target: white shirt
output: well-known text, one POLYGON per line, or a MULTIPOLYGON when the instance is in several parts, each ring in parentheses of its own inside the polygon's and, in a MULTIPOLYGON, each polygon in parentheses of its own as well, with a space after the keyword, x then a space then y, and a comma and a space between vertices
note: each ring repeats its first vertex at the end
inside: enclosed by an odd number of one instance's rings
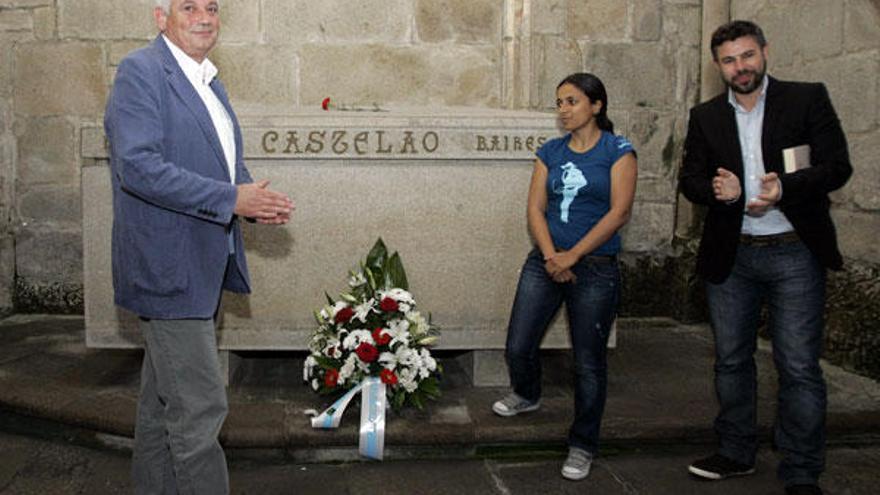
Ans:
POLYGON ((217 96, 210 87, 210 83, 218 73, 216 66, 206 57, 201 64, 197 62, 185 53, 163 34, 163 38, 183 72, 198 94, 208 111, 223 150, 231 181, 234 185, 236 179, 235 168, 236 149, 233 124, 230 116, 217 96))
MULTIPOLYGON (((765 74, 758 101, 754 108, 748 111, 738 103, 732 90, 728 89, 728 101, 735 111, 738 132, 744 169, 743 193, 746 203, 757 197, 760 192, 761 178, 765 173, 762 149, 762 130, 766 99, 766 92, 769 83, 769 79, 765 74)), ((786 217, 776 206, 769 208, 763 216, 744 215, 741 233, 755 235, 769 235, 793 231, 793 227, 786 217)))

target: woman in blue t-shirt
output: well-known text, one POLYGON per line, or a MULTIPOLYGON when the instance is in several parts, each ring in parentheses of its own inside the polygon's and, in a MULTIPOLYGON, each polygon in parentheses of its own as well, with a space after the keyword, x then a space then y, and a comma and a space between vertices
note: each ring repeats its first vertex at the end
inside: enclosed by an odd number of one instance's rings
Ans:
POLYGON ((566 136, 548 141, 538 150, 528 196, 528 225, 535 244, 522 269, 508 329, 506 355, 513 392, 493 405, 493 412, 504 417, 539 409, 541 385, 540 344, 549 324, 563 302, 566 306, 575 370, 575 418, 568 436, 569 454, 562 468, 564 478, 578 480, 586 477, 598 448, 599 429, 606 398, 607 370, 607 341, 618 303, 620 278, 617 257, 620 250, 619 230, 630 218, 636 186, 637 162, 633 147, 624 137, 613 135, 613 125, 607 116, 607 95, 603 83, 593 74, 577 73, 566 77, 557 87, 557 112, 566 136))

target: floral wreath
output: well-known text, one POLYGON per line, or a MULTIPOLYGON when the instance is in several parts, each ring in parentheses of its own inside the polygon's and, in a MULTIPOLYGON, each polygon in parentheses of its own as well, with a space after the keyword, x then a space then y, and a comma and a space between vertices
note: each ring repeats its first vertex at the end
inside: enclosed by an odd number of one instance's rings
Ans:
POLYGON ((440 332, 416 308, 415 300, 408 290, 408 283, 400 257, 396 252, 390 255, 383 241, 379 238, 357 271, 351 271, 348 283, 351 292, 340 294, 338 301, 326 294, 328 305, 314 313, 318 326, 309 343, 309 354, 304 363, 303 378, 317 393, 328 394, 348 390, 369 377, 378 377, 385 385, 391 406, 397 411, 407 404, 421 409, 427 399, 435 399, 440 396, 438 378, 442 369, 427 348, 438 342, 440 332))

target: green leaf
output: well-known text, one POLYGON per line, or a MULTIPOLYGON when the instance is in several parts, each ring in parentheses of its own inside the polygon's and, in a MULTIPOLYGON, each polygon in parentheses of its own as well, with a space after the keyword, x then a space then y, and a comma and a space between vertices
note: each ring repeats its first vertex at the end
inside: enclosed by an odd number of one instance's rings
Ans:
POLYGON ((425 336, 418 339, 416 343, 421 346, 432 346, 436 344, 439 340, 439 336, 430 334, 425 336))
POLYGON ((369 268, 382 270, 388 255, 387 249, 381 237, 379 237, 367 256, 365 264, 369 268))
POLYGON ((411 401, 415 407, 416 407, 420 410, 424 409, 424 404, 420 395, 417 391, 411 395, 411 401))
POLYGON ((324 293, 329 305, 331 306, 335 305, 335 302, 327 292, 325 291, 324 293))
POLYGON ((340 369, 340 360, 333 359, 323 356, 313 354, 314 359, 321 368, 328 369, 340 369))
POLYGON ((364 273, 367 279, 369 287, 373 291, 377 290, 376 279, 372 270, 368 267, 364 267, 364 273))
POLYGON ((400 288, 408 291, 408 283, 405 271, 400 257, 396 251, 387 261, 385 265, 385 276, 386 288, 400 288))
POLYGON ((396 410, 400 410, 403 406, 405 402, 406 398, 406 394, 402 390, 398 390, 394 395, 392 401, 392 407, 396 410))
POLYGON ((425 397, 433 399, 439 397, 440 395, 439 385, 437 381, 434 377, 429 377, 422 381, 419 385, 419 391, 423 393, 425 397))

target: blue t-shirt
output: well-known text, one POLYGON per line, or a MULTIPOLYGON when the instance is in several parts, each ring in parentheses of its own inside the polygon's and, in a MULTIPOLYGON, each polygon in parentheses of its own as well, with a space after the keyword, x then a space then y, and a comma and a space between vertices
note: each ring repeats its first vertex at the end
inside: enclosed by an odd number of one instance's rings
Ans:
MULTIPOLYGON (((569 147, 571 134, 548 141, 537 151, 537 155, 548 168, 548 176, 546 186, 548 200, 545 216, 554 245, 559 249, 568 250, 578 243, 610 209, 611 181, 610 173, 612 165, 627 153, 635 153, 633 146, 626 138, 604 131, 596 145, 585 153, 574 152, 569 147)), ((616 232, 613 237, 590 254, 605 255, 617 254, 620 250, 620 236, 616 232)))

